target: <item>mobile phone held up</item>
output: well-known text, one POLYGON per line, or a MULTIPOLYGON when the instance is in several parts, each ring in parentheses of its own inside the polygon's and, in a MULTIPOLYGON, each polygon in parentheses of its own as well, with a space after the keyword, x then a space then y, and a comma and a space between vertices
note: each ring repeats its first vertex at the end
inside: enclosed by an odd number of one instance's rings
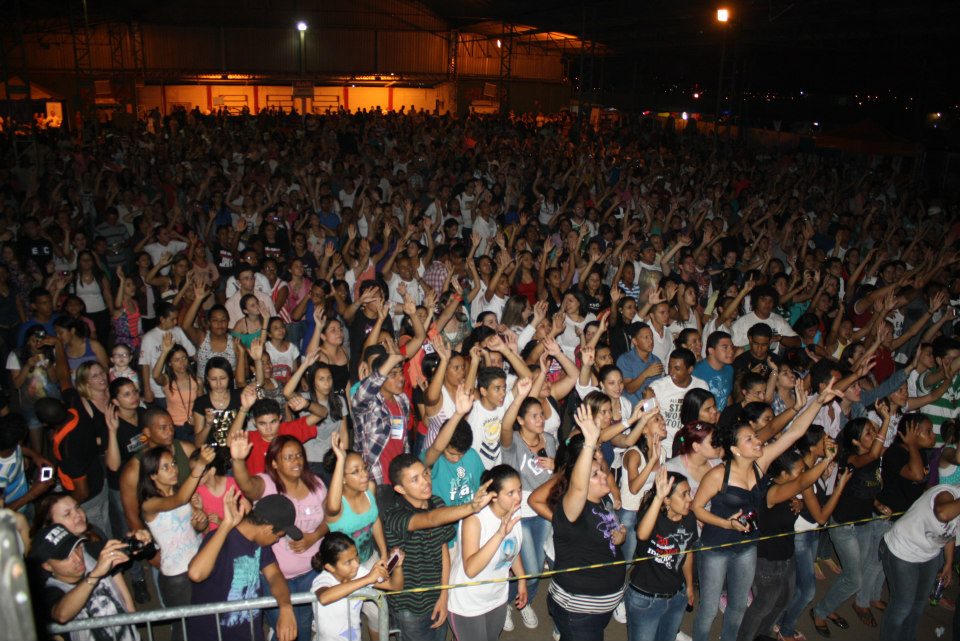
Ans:
POLYGON ((388 560, 386 566, 388 573, 392 573, 392 572, 400 561, 401 550, 398 548, 393 551, 388 560))
POLYGON ((39 478, 40 482, 45 482, 49 481, 53 479, 54 467, 45 466, 40 468, 40 474, 39 478))

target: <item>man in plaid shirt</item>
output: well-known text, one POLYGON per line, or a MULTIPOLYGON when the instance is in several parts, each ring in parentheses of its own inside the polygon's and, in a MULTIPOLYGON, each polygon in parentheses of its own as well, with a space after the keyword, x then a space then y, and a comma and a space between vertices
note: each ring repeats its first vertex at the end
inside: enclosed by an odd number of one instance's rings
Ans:
POLYGON ((409 451, 407 435, 411 425, 411 402, 404 392, 403 355, 394 352, 379 355, 372 364, 373 373, 362 381, 354 397, 353 404, 355 418, 354 427, 354 440, 376 483, 389 483, 389 464, 396 456, 409 451))

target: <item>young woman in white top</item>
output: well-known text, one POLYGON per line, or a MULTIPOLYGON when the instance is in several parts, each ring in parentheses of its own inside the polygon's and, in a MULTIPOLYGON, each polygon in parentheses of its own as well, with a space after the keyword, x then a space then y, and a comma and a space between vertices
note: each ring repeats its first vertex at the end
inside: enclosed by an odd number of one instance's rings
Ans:
POLYGON ((639 405, 634 416, 636 423, 632 429, 641 431, 642 435, 636 445, 632 446, 625 451, 622 464, 623 470, 620 479, 621 508, 617 512, 622 525, 627 528, 627 535, 623 545, 624 559, 631 559, 638 543, 635 534, 639 508, 644 494, 653 486, 655 475, 662 462, 662 441, 667 435, 664 419, 657 406, 644 413, 639 405))
MULTIPOLYGON (((481 482, 494 497, 487 507, 476 514, 469 516, 460 523, 457 540, 460 553, 452 558, 450 579, 453 584, 507 577, 511 569, 516 577, 525 575, 520 556, 523 535, 518 512, 522 501, 521 475, 509 465, 498 465, 482 474, 481 482)), ((505 582, 494 583, 456 588, 449 591, 448 606, 452 628, 459 641, 496 641, 503 629, 509 595, 509 584, 505 582)), ((516 606, 521 609, 526 605, 527 595, 525 580, 519 579, 517 589, 516 606)))
MULTIPOLYGON (((191 503, 207 465, 213 462, 216 450, 205 445, 191 461, 189 478, 178 488, 178 471, 173 455, 166 446, 158 446, 147 451, 142 457, 138 486, 138 499, 141 505, 141 514, 156 543, 162 550, 158 586, 165 608, 190 604, 192 588, 187 573, 189 563, 199 549, 202 538, 201 534, 208 528, 208 520, 204 512, 191 503)), ((174 625, 172 639, 183 639, 182 626, 174 625)))

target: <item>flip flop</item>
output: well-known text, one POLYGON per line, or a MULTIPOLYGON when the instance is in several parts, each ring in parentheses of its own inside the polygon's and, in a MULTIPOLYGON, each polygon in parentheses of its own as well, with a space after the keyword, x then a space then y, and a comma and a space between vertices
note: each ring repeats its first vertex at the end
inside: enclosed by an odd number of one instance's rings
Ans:
POLYGON ((818 624, 813 610, 808 611, 816 631, 819 635, 826 638, 830 638, 831 634, 829 627, 826 623, 822 624, 818 624))
POLYGON ((869 607, 867 608, 859 608, 853 605, 853 609, 857 615, 861 623, 866 626, 872 628, 876 628, 878 624, 869 607))
POLYGON ((844 630, 849 629, 850 626, 847 620, 837 614, 832 616, 828 616, 827 620, 835 625, 840 629, 844 630))

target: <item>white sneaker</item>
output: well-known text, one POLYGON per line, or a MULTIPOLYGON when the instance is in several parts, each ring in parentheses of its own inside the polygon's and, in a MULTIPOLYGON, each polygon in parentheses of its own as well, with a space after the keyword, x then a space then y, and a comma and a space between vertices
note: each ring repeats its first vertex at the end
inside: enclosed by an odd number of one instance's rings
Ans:
POLYGON ((559 632, 556 628, 557 627, 553 627, 552 636, 553 641, 560 641, 561 636, 559 632))
POLYGON ((678 631, 675 641, 692 641, 692 637, 681 631, 678 631))
POLYGON ((613 617, 616 621, 620 623, 625 624, 627 621, 625 606, 624 602, 622 600, 615 609, 613 613, 613 617))
POLYGON ((527 628, 532 629, 536 628, 539 624, 539 620, 532 606, 530 604, 519 610, 523 623, 527 628))
POLYGON ((512 614, 513 608, 508 605, 506 611, 506 616, 503 627, 503 631, 511 632, 515 629, 514 623, 512 618, 512 614))

